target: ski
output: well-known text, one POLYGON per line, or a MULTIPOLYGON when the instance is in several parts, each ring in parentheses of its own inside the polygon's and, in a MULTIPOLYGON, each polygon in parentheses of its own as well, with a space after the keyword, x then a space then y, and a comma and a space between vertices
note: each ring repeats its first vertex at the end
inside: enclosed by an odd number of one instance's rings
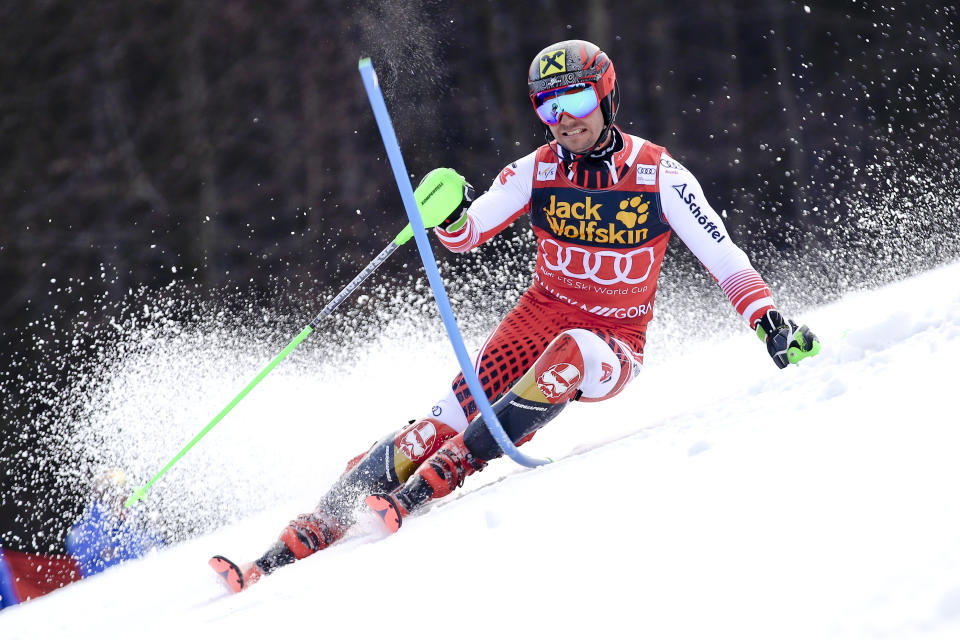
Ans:
POLYGON ((364 499, 366 503, 375 515, 379 517, 390 533, 396 533, 402 524, 404 511, 398 504, 392 495, 386 494, 373 494, 364 499))
POLYGON ((238 593, 259 580, 261 573, 254 562, 242 568, 230 560, 220 555, 215 555, 208 562, 209 566, 220 576, 227 587, 232 593, 238 593))

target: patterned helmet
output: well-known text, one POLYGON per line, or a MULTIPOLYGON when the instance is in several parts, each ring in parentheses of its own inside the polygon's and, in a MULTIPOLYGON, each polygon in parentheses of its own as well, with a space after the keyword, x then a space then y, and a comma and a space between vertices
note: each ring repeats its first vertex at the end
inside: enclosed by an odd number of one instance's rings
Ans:
POLYGON ((579 83, 592 84, 600 101, 606 125, 612 124, 616 111, 616 75, 613 63, 608 56, 595 45, 583 40, 568 40, 553 44, 543 49, 532 61, 528 75, 528 87, 531 100, 541 92, 579 83))

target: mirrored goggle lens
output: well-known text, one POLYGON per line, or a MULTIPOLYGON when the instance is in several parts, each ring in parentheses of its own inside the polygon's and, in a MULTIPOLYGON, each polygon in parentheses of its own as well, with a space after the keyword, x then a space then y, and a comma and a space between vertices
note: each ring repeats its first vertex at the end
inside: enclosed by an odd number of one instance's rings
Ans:
POLYGON ((559 90, 547 91, 536 95, 534 101, 537 114, 544 123, 550 125, 557 124, 562 114, 566 113, 574 118, 582 118, 591 114, 600 105, 595 89, 587 84, 574 87, 566 87, 559 90))

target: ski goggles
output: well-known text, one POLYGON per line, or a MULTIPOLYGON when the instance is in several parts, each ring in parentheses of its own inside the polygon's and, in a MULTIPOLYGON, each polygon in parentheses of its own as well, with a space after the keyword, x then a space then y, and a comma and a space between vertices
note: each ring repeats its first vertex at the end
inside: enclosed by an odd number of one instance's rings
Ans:
POLYGON ((599 107, 599 100, 593 84, 576 84, 557 89, 544 91, 537 94, 532 98, 534 106, 538 116, 545 125, 556 125, 564 113, 576 119, 587 117, 599 107))

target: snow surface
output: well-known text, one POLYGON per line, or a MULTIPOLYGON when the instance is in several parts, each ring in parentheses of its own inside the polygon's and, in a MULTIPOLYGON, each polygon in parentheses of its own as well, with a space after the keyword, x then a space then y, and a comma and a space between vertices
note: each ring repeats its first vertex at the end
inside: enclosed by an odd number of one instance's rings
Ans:
MULTIPOLYGON (((754 336, 745 331, 729 336, 688 336, 684 350, 665 354, 654 345, 667 338, 652 325, 645 371, 619 398, 597 405, 574 405, 524 448, 532 455, 553 457, 557 462, 531 471, 502 459, 388 538, 371 526, 331 549, 284 569, 237 596, 228 595, 205 563, 215 553, 246 561, 260 555, 292 515, 310 508, 347 459, 409 416, 422 414, 456 368, 442 341, 429 342, 412 361, 407 339, 384 339, 351 371, 330 376, 301 360, 282 365, 170 475, 189 474, 211 508, 247 508, 250 514, 214 531, 0 613, 0 639, 210 637, 488 638, 492 637, 799 638, 960 638, 960 469, 955 366, 960 357, 960 263, 876 290, 859 292, 819 308, 791 311, 820 334, 824 347, 820 357, 778 372, 754 336), (420 379, 426 392, 412 392, 409 381, 420 379), (391 365, 409 363, 400 376, 391 365), (374 402, 370 384, 383 389, 374 402)), ((185 413, 150 453, 153 469, 179 449, 259 368, 238 358, 225 371, 202 370, 179 391, 174 379, 126 388, 123 401, 101 404, 120 424, 156 406, 160 393, 181 397, 160 406, 185 413)))

